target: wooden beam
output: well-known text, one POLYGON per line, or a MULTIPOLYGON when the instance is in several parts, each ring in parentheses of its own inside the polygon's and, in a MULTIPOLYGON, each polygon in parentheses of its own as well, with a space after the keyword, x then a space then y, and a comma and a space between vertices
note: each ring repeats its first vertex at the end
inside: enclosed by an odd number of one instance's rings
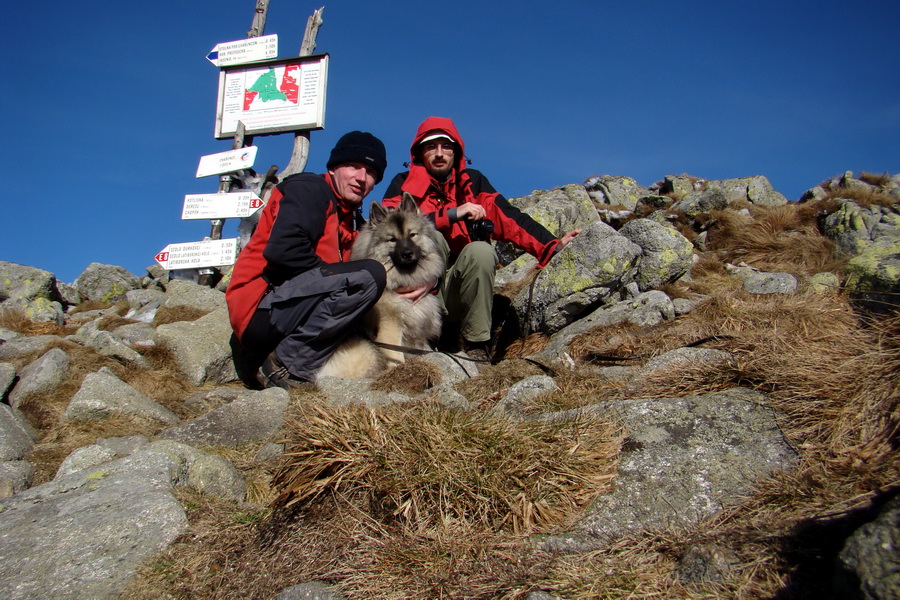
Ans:
POLYGON ((263 35, 265 29, 269 0, 257 0, 254 16, 250 30, 246 33, 248 38, 259 37, 263 35))
MULTIPOLYGON (((295 132, 294 142, 291 157, 287 165, 278 175, 279 180, 282 180, 290 175, 304 171, 309 156, 310 138, 309 131, 295 132)), ((309 17, 299 51, 299 56, 307 56, 312 54, 316 47, 316 40, 319 28, 323 23, 322 14, 325 7, 321 7, 309 17)))

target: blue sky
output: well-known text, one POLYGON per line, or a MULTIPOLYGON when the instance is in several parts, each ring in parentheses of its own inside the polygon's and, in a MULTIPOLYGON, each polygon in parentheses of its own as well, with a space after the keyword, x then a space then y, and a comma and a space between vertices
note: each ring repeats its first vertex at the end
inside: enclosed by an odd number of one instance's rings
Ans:
MULTIPOLYGON (((454 118, 473 162, 507 198, 582 181, 595 174, 626 175, 647 186, 668 174, 688 173, 709 179, 763 175, 789 199, 843 170, 900 173, 900 45, 893 27, 900 21, 900 2, 863 0, 855 2, 762 0, 752 3, 575 0, 558 2, 309 2, 271 0, 265 34, 279 34, 279 57, 296 56, 308 15, 325 6, 316 52, 330 53, 325 129, 312 132, 308 170, 322 172, 330 149, 343 133, 355 129, 370 131, 386 142, 389 163, 386 178, 365 201, 379 200, 390 177, 401 169, 418 122, 430 115, 454 118)), ((2 37, 4 93, 0 97, 6 135, 0 146, 0 167, 6 188, 0 259, 47 269, 69 284, 92 262, 121 265, 139 276, 167 244, 201 240, 209 231, 209 222, 180 220, 184 195, 216 192, 217 178, 194 178, 200 156, 230 149, 230 141, 213 139, 218 70, 204 58, 215 44, 245 38, 256 0, 205 0, 141 2, 52 0, 8 3, 3 12, 9 26, 2 37)), ((292 135, 256 137, 258 170, 288 162, 292 135)), ((234 220, 227 221, 225 237, 234 236, 234 220)))

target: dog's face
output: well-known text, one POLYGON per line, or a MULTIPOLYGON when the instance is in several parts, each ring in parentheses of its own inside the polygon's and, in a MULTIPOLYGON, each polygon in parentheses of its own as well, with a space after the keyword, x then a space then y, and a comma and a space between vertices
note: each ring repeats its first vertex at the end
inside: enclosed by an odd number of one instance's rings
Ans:
POLYGON ((386 268, 389 289, 417 286, 437 281, 444 273, 444 262, 437 240, 439 236, 430 220, 420 212, 414 198, 406 194, 397 210, 386 209, 377 202, 372 203, 367 225, 361 230, 352 250, 353 260, 367 258, 377 260, 386 268))
POLYGON ((428 235, 427 223, 411 196, 405 194, 397 211, 388 211, 379 204, 373 203, 370 214, 370 224, 373 234, 377 241, 375 245, 378 249, 377 254, 388 257, 396 269, 402 272, 408 272, 414 270, 422 256, 423 249, 422 244, 427 241, 424 236, 428 235))

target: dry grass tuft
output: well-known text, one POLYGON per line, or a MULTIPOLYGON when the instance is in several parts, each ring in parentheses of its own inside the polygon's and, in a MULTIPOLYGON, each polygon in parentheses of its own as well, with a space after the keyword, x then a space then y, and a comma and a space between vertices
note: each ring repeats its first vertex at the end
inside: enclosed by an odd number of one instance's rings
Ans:
POLYGON ((410 406, 392 406, 377 411, 355 406, 338 408, 310 407, 289 424, 285 450, 286 462, 272 482, 281 491, 274 505, 279 509, 303 508, 324 495, 351 495, 362 491, 369 499, 372 518, 388 524, 398 522, 413 532, 459 523, 493 532, 507 531, 518 534, 534 531, 550 531, 568 522, 581 507, 609 487, 623 433, 617 424, 580 420, 559 423, 527 422, 449 409, 435 404, 421 403, 410 406))
POLYGON ((858 179, 870 185, 885 188, 892 182, 892 177, 890 173, 886 172, 878 174, 879 173, 871 173, 863 171, 858 174, 858 179))
POLYGON ((77 328, 63 326, 50 322, 34 322, 30 320, 24 310, 17 308, 6 308, 0 311, 0 329, 6 329, 29 336, 40 335, 58 335, 62 337, 74 333, 77 328))
POLYGON ((834 244, 819 232, 812 206, 790 204, 776 207, 753 207, 754 217, 739 214, 732 210, 724 210, 713 213, 714 223, 707 243, 710 250, 716 251, 732 264, 745 263, 765 271, 783 271, 799 274, 838 270, 841 263, 834 258, 834 244))
POLYGON ((626 360, 634 358, 635 352, 635 345, 629 333, 639 330, 638 326, 628 323, 623 323, 605 327, 598 327, 579 335, 572 339, 569 345, 569 354, 574 359, 589 362, 609 362, 618 363, 618 359, 626 360))
POLYGON ((861 186, 847 186, 842 185, 835 187, 827 188, 830 198, 835 199, 842 199, 852 201, 864 208, 868 208, 872 206, 879 206, 890 207, 894 206, 897 202, 890 194, 877 187, 866 188, 861 186))
POLYGON ((241 473, 247 484, 246 502, 261 506, 268 506, 275 499, 277 492, 272 486, 272 479, 274 472, 278 465, 278 459, 274 458, 265 461, 257 460, 257 455, 263 443, 257 442, 234 447, 223 446, 205 447, 204 451, 227 460, 241 473))
POLYGON ((177 306, 173 307, 159 307, 152 323, 154 327, 181 321, 194 321, 199 319, 208 314, 210 312, 188 306, 177 306))
POLYGON ((84 301, 72 307, 69 314, 74 314, 82 312, 86 312, 96 310, 104 310, 110 308, 111 306, 108 302, 98 301, 84 301))
POLYGON ((529 376, 543 374, 543 370, 532 362, 518 359, 510 359, 493 366, 475 377, 462 381, 454 386, 456 390, 471 402, 482 404, 493 404, 492 400, 496 400, 500 392, 524 378, 529 376))
POLYGON ((533 267, 527 275, 516 281, 510 282, 495 290, 495 295, 501 296, 510 300, 514 299, 522 290, 531 285, 540 273, 540 269, 533 267))
POLYGON ((169 347, 159 344, 152 346, 142 346, 137 349, 150 364, 150 369, 129 369, 122 379, 127 383, 139 391, 183 418, 187 416, 182 401, 195 390, 191 384, 187 382, 178 367, 174 353, 169 347))
POLYGON ((389 392, 398 392, 413 395, 421 393, 442 381, 442 377, 439 369, 435 364, 421 359, 414 359, 405 362, 381 374, 371 385, 371 389, 389 392))
POLYGON ((596 372, 584 371, 579 372, 562 374, 555 378, 558 390, 540 395, 523 402, 519 409, 525 414, 534 414, 551 413, 580 408, 601 402, 608 401, 622 396, 623 382, 611 380, 596 372))
POLYGON ((692 292, 705 295, 714 295, 736 291, 742 287, 742 281, 738 278, 731 275, 726 271, 724 258, 712 252, 708 252, 701 255, 698 261, 694 263, 690 271, 691 279, 684 283, 685 287, 692 292))
POLYGON ((549 336, 542 333, 534 333, 526 337, 515 340, 504 349, 501 358, 505 359, 514 358, 519 358, 532 355, 537 353, 544 349, 549 343, 549 336))
POLYGON ((127 319, 115 314, 108 314, 101 318, 97 325, 98 329, 106 331, 112 331, 121 326, 139 322, 131 319, 127 319))
POLYGON ((218 600, 270 600, 275 591, 307 581, 330 582, 347 600, 447 598, 470 599, 521 598, 546 571, 551 558, 536 551, 519 538, 469 529, 453 523, 436 530, 413 532, 382 524, 368 516, 365 499, 360 496, 324 496, 304 513, 304 517, 275 530, 256 524, 268 517, 268 511, 241 509, 191 490, 179 489, 177 493, 193 527, 136 578, 122 596, 123 600, 157 600, 163 589, 168 597, 180 600, 211 598, 218 600))

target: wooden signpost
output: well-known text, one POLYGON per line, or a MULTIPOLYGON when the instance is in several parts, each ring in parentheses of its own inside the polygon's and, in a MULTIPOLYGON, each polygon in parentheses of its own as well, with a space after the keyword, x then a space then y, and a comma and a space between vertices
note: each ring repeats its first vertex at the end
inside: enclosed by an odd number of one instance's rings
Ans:
POLYGON ((236 259, 238 241, 237 237, 232 239, 208 240, 168 245, 154 257, 158 264, 168 270, 189 269, 233 264, 236 259))
POLYGON ((216 44, 205 58, 220 68, 219 99, 217 105, 215 137, 219 139, 234 136, 231 150, 201 157, 196 177, 219 175, 219 188, 216 194, 186 195, 181 219, 211 219, 211 233, 204 241, 168 245, 154 257, 166 270, 199 269, 198 284, 212 286, 218 282, 218 268, 233 265, 239 251, 239 238, 221 240, 225 218, 249 218, 265 205, 275 181, 303 170, 309 154, 309 130, 323 127, 328 55, 312 56, 324 6, 318 9, 308 19, 298 57, 277 60, 278 35, 264 36, 269 0, 256 0, 253 20, 246 39, 216 44), (258 148, 252 145, 252 135, 268 135, 292 131, 295 135, 293 150, 287 166, 276 176, 277 166, 271 167, 264 177, 249 178, 258 148), (241 189, 247 180, 255 181, 255 189, 241 189))

